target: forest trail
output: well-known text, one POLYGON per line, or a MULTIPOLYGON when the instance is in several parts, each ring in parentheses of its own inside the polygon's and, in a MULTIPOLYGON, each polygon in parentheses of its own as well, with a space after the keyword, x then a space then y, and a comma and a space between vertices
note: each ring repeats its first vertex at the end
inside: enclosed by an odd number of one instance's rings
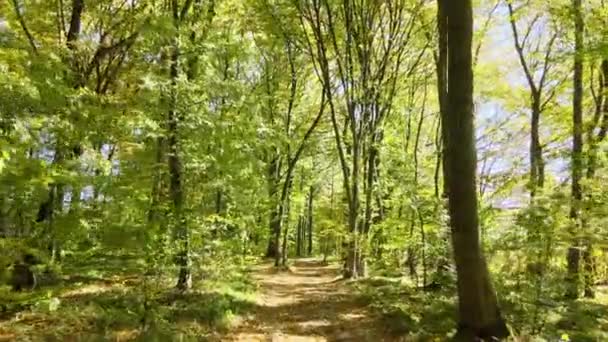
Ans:
POLYGON ((300 259, 287 271, 276 271, 272 266, 267 264, 256 266, 252 275, 259 285, 260 295, 253 313, 237 328, 220 341, 252 342, 261 341, 284 342, 359 341, 392 341, 379 331, 380 326, 360 296, 356 295, 339 277, 339 268, 335 265, 324 265, 321 261, 310 259, 300 259))

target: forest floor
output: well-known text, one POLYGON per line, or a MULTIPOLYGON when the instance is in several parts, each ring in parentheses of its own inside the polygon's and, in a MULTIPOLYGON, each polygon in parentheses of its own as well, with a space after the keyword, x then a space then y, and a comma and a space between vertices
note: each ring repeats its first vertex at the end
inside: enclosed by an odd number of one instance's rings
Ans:
POLYGON ((381 324, 377 324, 378 315, 370 311, 365 299, 341 280, 337 264, 328 264, 312 259, 299 259, 287 270, 278 271, 269 264, 258 265, 253 269, 252 276, 259 285, 259 294, 256 300, 256 306, 243 322, 226 336, 222 337, 220 341, 240 341, 244 342, 267 341, 278 342, 287 341, 291 342, 336 341, 392 341, 380 330, 381 324))
MULTIPOLYGON (((394 341, 445 341, 454 332, 456 312, 455 289, 449 285, 433 291, 423 291, 406 277, 375 271, 378 275, 355 281, 341 280, 339 263, 334 262, 326 264, 316 259, 292 259, 288 269, 275 269, 269 261, 259 262, 256 258, 239 262, 228 260, 221 264, 197 270, 193 290, 183 293, 173 290, 174 279, 165 279, 150 288, 143 283, 137 256, 95 254, 71 259, 64 267, 64 281, 60 284, 19 293, 10 292, 8 286, 0 286, 0 341, 219 341, 233 342, 394 341), (143 316, 148 317, 148 328, 143 329, 143 316), (146 292, 149 296, 147 310, 143 300, 146 292)), ((598 287, 595 300, 583 299, 571 302, 562 302, 557 299, 546 302, 541 306, 524 306, 521 297, 503 296, 502 306, 506 318, 520 337, 533 330, 535 321, 541 318, 542 330, 538 335, 549 341, 558 339, 563 334, 568 334, 572 341, 608 341, 608 287, 598 287)), ((519 293, 504 286, 499 293, 519 293)))

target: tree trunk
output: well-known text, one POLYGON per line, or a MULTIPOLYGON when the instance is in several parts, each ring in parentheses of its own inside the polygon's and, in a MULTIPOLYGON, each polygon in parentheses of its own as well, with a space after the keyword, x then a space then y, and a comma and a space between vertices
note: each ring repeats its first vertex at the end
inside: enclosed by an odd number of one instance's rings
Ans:
POLYGON ((584 26, 581 8, 582 0, 573 0, 573 9, 575 25, 575 46, 574 65, 573 88, 573 133, 571 177, 571 205, 570 216, 573 227, 572 233, 574 241, 568 250, 567 257, 568 272, 567 279, 568 286, 566 297, 571 298, 577 298, 579 295, 579 273, 582 243, 579 235, 584 228, 582 224, 582 219, 580 216, 580 209, 582 202, 582 190, 580 182, 582 177, 582 173, 583 125, 582 105, 583 95, 583 62, 582 58, 583 48, 583 36, 584 26))
POLYGON ((215 206, 215 212, 218 216, 219 215, 222 213, 222 209, 223 205, 222 200, 223 194, 222 196, 222 191, 223 190, 219 189, 216 191, 215 206))
POLYGON ((312 255, 313 247, 313 209, 314 191, 314 187, 310 185, 308 201, 307 224, 307 229, 308 231, 307 236, 308 242, 307 251, 307 255, 310 256, 312 255))
POLYGON ((542 147, 540 143, 540 134, 539 134, 541 110, 540 95, 534 91, 532 95, 531 116, 531 129, 530 152, 530 182, 529 186, 531 199, 534 199, 538 190, 543 188, 544 184, 544 163, 542 151, 542 147))
POLYGON ((277 203, 278 184, 278 174, 280 166, 279 162, 279 158, 276 152, 274 150, 272 157, 268 165, 268 194, 271 207, 269 219, 269 226, 270 234, 266 253, 266 257, 275 259, 278 258, 280 253, 278 240, 277 236, 280 236, 280 228, 279 203, 277 203))
MULTIPOLYGON (((281 264, 282 266, 286 266, 287 262, 287 245, 289 230, 289 226, 285 224, 285 229, 284 229, 282 245, 281 252, 281 264)), ((277 266, 279 265, 274 265, 277 266)))
POLYGON ((176 42, 174 42, 173 51, 170 63, 170 78, 172 83, 171 108, 168 112, 167 120, 168 134, 168 163, 170 183, 169 191, 173 207, 175 237, 178 245, 177 250, 176 264, 179 269, 178 280, 175 288, 182 290, 186 290, 190 288, 191 284, 191 273, 189 265, 189 232, 183 212, 182 162, 179 153, 179 115, 176 110, 177 106, 177 80, 179 76, 179 62, 180 52, 176 42))
POLYGON ((299 215, 298 220, 296 235, 296 256, 301 258, 302 254, 302 246, 303 240, 302 236, 303 230, 303 223, 304 217, 301 215, 299 215))
MULTIPOLYGON (((442 205, 441 209, 445 207, 447 203, 448 191, 449 169, 447 165, 447 158, 444 157, 446 153, 447 145, 444 138, 448 134, 446 122, 448 113, 447 108, 448 85, 447 70, 448 57, 447 52, 448 47, 447 32, 447 11, 446 6, 443 0, 438 0, 437 13, 438 47, 438 51, 436 60, 437 86, 440 113, 439 134, 437 145, 438 154, 435 178, 435 189, 437 197, 439 198, 439 187, 438 183, 439 177, 439 168, 441 167, 443 182, 441 193, 442 205)), ((451 257, 449 251, 449 229, 444 229, 442 241, 445 248, 445 254, 439 256, 439 260, 437 264, 437 276, 442 277, 450 263, 451 257)))
MULTIPOLYGON (((588 138, 589 142, 589 154, 587 166, 587 172, 586 177, 589 179, 594 179, 597 165, 599 144, 604 140, 608 131, 608 59, 604 59, 601 61, 598 82, 599 86, 595 100, 595 121, 589 132, 588 138), (599 125, 600 129, 596 136, 594 136, 596 127, 599 125)), ((591 194, 587 194, 589 197, 591 194)))
MULTIPOLYGON (((599 87, 595 100, 595 117, 594 124, 590 130, 588 135, 589 145, 589 154, 587 168, 587 173, 586 177, 590 180, 594 179, 597 165, 599 144, 604 140, 608 131, 608 59, 603 59, 600 64, 599 87), (599 126, 599 132, 594 137, 596 125, 599 126)), ((592 255, 592 247, 591 243, 587 241, 583 254, 585 281, 584 296, 589 298, 596 296, 593 289, 594 281, 594 274, 595 270, 594 259, 592 255)), ((587 200, 586 211, 589 212, 593 203, 592 192, 587 192, 587 200)))
MULTIPOLYGON (((177 245, 176 265, 179 270, 176 288, 182 291, 189 289, 192 284, 192 277, 190 265, 190 243, 189 230, 184 212, 183 168, 180 153, 179 124, 183 119, 183 114, 178 113, 178 94, 177 85, 180 69, 179 61, 181 57, 178 38, 174 37, 172 44, 169 75, 171 84, 170 95, 170 105, 167 117, 167 144, 168 154, 167 159, 169 171, 169 193, 172 203, 172 209, 174 229, 174 233, 177 245)), ((189 8, 188 2, 180 9, 176 0, 172 5, 173 24, 178 34, 180 24, 184 20, 189 8)), ((190 65, 186 75, 190 81, 194 76, 195 60, 189 59, 190 65)))
MULTIPOLYGON (((287 181, 289 181, 287 196, 282 202, 281 207, 285 209, 280 210, 281 214, 281 227, 284 227, 283 239, 282 244, 280 256, 281 258, 281 265, 286 266, 288 257, 287 252, 289 232, 290 216, 291 205, 290 201, 291 179, 287 181)), ((279 259, 277 258, 275 261, 275 266, 278 266, 279 259)))
POLYGON ((270 235, 268 240, 268 244, 265 256, 268 258, 276 258, 279 253, 278 246, 276 242, 276 238, 277 234, 280 234, 280 228, 278 214, 277 210, 273 209, 270 213, 270 235))
POLYGON ((84 8, 84 0, 72 0, 72 10, 70 20, 70 24, 69 29, 67 35, 67 42, 69 48, 74 48, 74 44, 78 39, 81 29, 81 19, 84 8))
POLYGON ((282 218, 283 209, 280 203, 280 207, 272 225, 273 225, 273 236, 271 237, 272 243, 272 247, 274 247, 273 253, 274 255, 274 266, 277 267, 280 265, 281 255, 281 248, 282 218))
MULTIPOLYGON (((352 160, 351 171, 352 169, 350 185, 345 179, 345 189, 350 192, 347 218, 348 216, 348 241, 346 245, 347 250, 345 267, 343 277, 349 279, 355 279, 359 277, 358 267, 359 261, 359 196, 358 192, 359 172, 359 143, 356 138, 354 138, 351 156, 352 160)), ((348 169, 348 166, 342 166, 348 169)))
POLYGON ((448 187, 450 222, 452 229, 452 240, 458 281, 459 315, 459 324, 456 340, 471 341, 477 338, 486 339, 508 337, 508 331, 499 310, 497 301, 479 239, 479 230, 477 206, 476 175, 476 154, 474 132, 472 50, 473 20, 471 0, 440 0, 447 9, 448 21, 448 94, 447 108, 449 112, 446 118, 447 134, 444 138, 447 149, 445 157, 449 175, 448 187))

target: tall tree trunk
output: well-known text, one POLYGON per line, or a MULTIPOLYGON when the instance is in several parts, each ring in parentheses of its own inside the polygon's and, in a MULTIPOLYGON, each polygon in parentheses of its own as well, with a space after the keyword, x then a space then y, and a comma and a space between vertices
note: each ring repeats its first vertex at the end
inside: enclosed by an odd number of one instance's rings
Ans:
MULTIPOLYGON (((437 18, 438 40, 438 53, 436 69, 437 73, 437 83, 440 114, 441 119, 440 122, 442 138, 441 148, 441 155, 445 156, 447 148, 445 138, 448 133, 448 128, 446 124, 449 115, 447 106, 448 96, 448 76, 447 72, 448 64, 448 15, 445 0, 438 0, 437 18)), ((449 167, 447 166, 448 158, 442 158, 442 170, 444 178, 442 196, 446 199, 448 194, 449 167)))
MULTIPOLYGON (((446 153, 447 145, 444 138, 448 133, 447 120, 448 110, 447 112, 448 80, 447 70, 448 56, 447 51, 448 47, 447 26, 447 11, 446 6, 443 0, 438 0, 437 9, 438 51, 436 59, 437 85, 437 89, 439 102, 440 116, 439 126, 440 132, 440 136, 438 139, 438 152, 437 167, 435 179, 437 196, 439 192, 439 187, 437 183, 440 163, 443 177, 443 182, 441 194, 441 198, 445 204, 447 204, 448 192, 449 169, 447 165, 447 158, 444 157, 446 153)), ((443 231, 443 241, 446 251, 445 255, 440 256, 437 266, 437 276, 441 277, 448 266, 451 258, 449 254, 449 231, 443 231)))
POLYGON ((314 190, 314 186, 311 185, 309 189, 308 204, 307 209, 307 231, 308 229, 307 237, 308 241, 307 250, 307 255, 310 256, 312 255, 313 247, 313 210, 314 190))
MULTIPOLYGON (((600 66, 600 71, 598 79, 599 87, 598 91, 595 97, 595 107, 594 124, 588 133, 589 147, 589 154, 587 166, 587 179, 594 180, 597 164, 599 145, 605 138, 608 132, 608 59, 602 59, 600 66), (599 124, 599 131, 595 137, 595 129, 599 124)), ((593 283, 594 269, 594 260, 592 254, 592 245, 588 241, 583 252, 583 256, 585 279, 585 286, 584 293, 585 297, 594 297, 593 283)), ((593 203, 593 196, 591 190, 587 194, 587 200, 586 211, 589 212, 593 203)))
MULTIPOLYGON (((183 291, 191 288, 190 250, 189 231, 183 209, 184 201, 183 186, 182 163, 180 155, 179 128, 179 124, 182 119, 182 115, 177 111, 178 103, 178 93, 177 84, 179 76, 180 64, 179 66, 180 52, 178 38, 174 37, 172 44, 172 50, 170 60, 170 67, 169 76, 171 84, 169 110, 167 114, 167 133, 168 137, 167 141, 168 155, 167 159, 169 171, 169 192, 172 203, 174 233, 177 244, 176 266, 179 270, 176 288, 183 291)), ((173 0, 172 5, 173 23, 178 34, 180 24, 186 14, 188 9, 187 5, 182 9, 178 8, 178 2, 173 0)))
POLYGON ((459 315, 459 325, 456 340, 471 341, 477 338, 488 339, 508 336, 508 331, 500 313, 496 297, 479 239, 479 231, 476 183, 476 153, 474 132, 472 51, 473 17, 471 0, 440 0, 447 9, 448 23, 448 97, 447 106, 449 113, 446 118, 447 134, 444 139, 447 145, 446 162, 449 174, 448 187, 450 222, 452 229, 452 240, 458 281, 459 315))
MULTIPOLYGON (((360 203, 359 196, 359 174, 360 142, 353 132, 353 137, 351 157, 351 179, 350 184, 344 180, 346 190, 350 192, 348 210, 348 221, 349 239, 347 244, 346 267, 344 271, 344 278, 350 278, 357 279, 360 275, 360 271, 357 267, 361 265, 360 254, 360 249, 359 245, 360 241, 359 208, 360 203)), ((342 166, 348 169, 348 166, 342 166)))
POLYGON ((170 195, 173 207, 175 237, 178 244, 178 251, 176 261, 179 271, 176 287, 181 290, 187 290, 191 285, 191 274, 189 264, 189 233, 185 218, 183 214, 183 202, 182 165, 179 148, 179 116, 176 110, 177 104, 177 96, 176 91, 179 68, 179 48, 175 45, 171 59, 170 76, 173 88, 172 91, 171 108, 168 112, 167 120, 168 126, 168 163, 170 182, 170 195))
POLYGON ((571 170, 572 174, 571 185, 571 205, 570 216, 573 227, 573 244, 569 247, 567 256, 568 274, 567 278, 568 286, 566 296, 569 298, 577 298, 579 295, 579 274, 581 251, 582 246, 580 236, 583 225, 580 210, 582 202, 582 190, 580 182, 582 177, 583 165, 582 157, 583 141, 583 118, 582 111, 583 89, 583 61, 582 57, 583 49, 583 36, 584 26, 581 8, 582 4, 582 0, 573 0, 573 10, 575 26, 575 47, 574 64, 573 87, 573 113, 572 118, 573 126, 572 161, 571 170))

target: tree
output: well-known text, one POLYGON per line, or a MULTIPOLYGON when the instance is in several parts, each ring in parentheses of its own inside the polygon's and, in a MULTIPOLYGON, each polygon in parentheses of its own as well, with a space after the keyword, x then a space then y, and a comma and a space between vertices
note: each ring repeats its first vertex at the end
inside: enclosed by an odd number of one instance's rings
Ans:
POLYGON ((544 9, 540 9, 527 22, 525 31, 521 35, 517 20, 519 16, 530 4, 526 3, 515 9, 512 0, 506 0, 509 13, 509 20, 513 36, 514 45, 530 92, 530 150, 529 154, 530 162, 530 176, 528 186, 532 200, 543 187, 545 182, 545 161, 543 155, 543 146, 540 132, 542 115, 550 101, 555 98, 557 85, 549 83, 549 74, 553 65, 553 50, 560 32, 553 28, 551 23, 541 21, 544 9), (553 30, 541 44, 543 37, 539 37, 538 29, 543 24, 553 30), (533 45, 531 41, 536 36, 538 43, 533 45))
POLYGON ((323 87, 328 104, 334 137, 341 167, 345 201, 347 205, 346 222, 348 229, 348 237, 344 274, 347 279, 367 275, 366 258, 369 232, 372 226, 372 214, 377 186, 377 167, 379 163, 379 148, 383 139, 383 125, 392 110, 398 77, 412 72, 425 51, 413 54, 414 58, 406 64, 407 51, 413 46, 411 36, 416 26, 415 17, 421 10, 423 1, 359 2, 350 0, 339 3, 323 0, 308 2, 296 2, 309 53, 312 57, 316 74, 323 87))
MULTIPOLYGON (((567 256, 568 272, 567 280, 568 286, 566 296, 569 298, 577 298, 579 295, 579 272, 581 252, 581 248, 590 248, 589 242, 582 246, 581 239, 577 237, 585 233, 581 230, 585 229, 581 212, 581 208, 583 196, 581 182, 583 175, 583 64, 584 42, 583 38, 584 30, 584 23, 582 9, 582 0, 573 0, 572 7, 575 26, 574 74, 573 77, 573 96, 572 119, 573 123, 571 169, 572 174, 571 179, 571 204, 570 217, 574 226, 573 232, 574 238, 573 244, 569 247, 567 256)), ((592 284, 586 284, 585 289, 585 296, 593 297, 593 292, 591 288, 592 284)), ((590 254, 590 251, 584 252, 590 254)))
POLYGON ((477 207, 477 195, 475 178, 476 168, 476 157, 473 116, 473 88, 472 45, 473 23, 471 0, 450 1, 442 2, 447 14, 448 57, 447 70, 447 113, 445 122, 447 135, 443 137, 446 144, 445 166, 447 165, 449 176, 447 180, 449 205, 450 223, 452 230, 452 240, 458 280, 459 318, 458 340, 469 341, 475 338, 489 339, 506 337, 509 333, 499 310, 497 299, 479 240, 479 229, 477 207))

